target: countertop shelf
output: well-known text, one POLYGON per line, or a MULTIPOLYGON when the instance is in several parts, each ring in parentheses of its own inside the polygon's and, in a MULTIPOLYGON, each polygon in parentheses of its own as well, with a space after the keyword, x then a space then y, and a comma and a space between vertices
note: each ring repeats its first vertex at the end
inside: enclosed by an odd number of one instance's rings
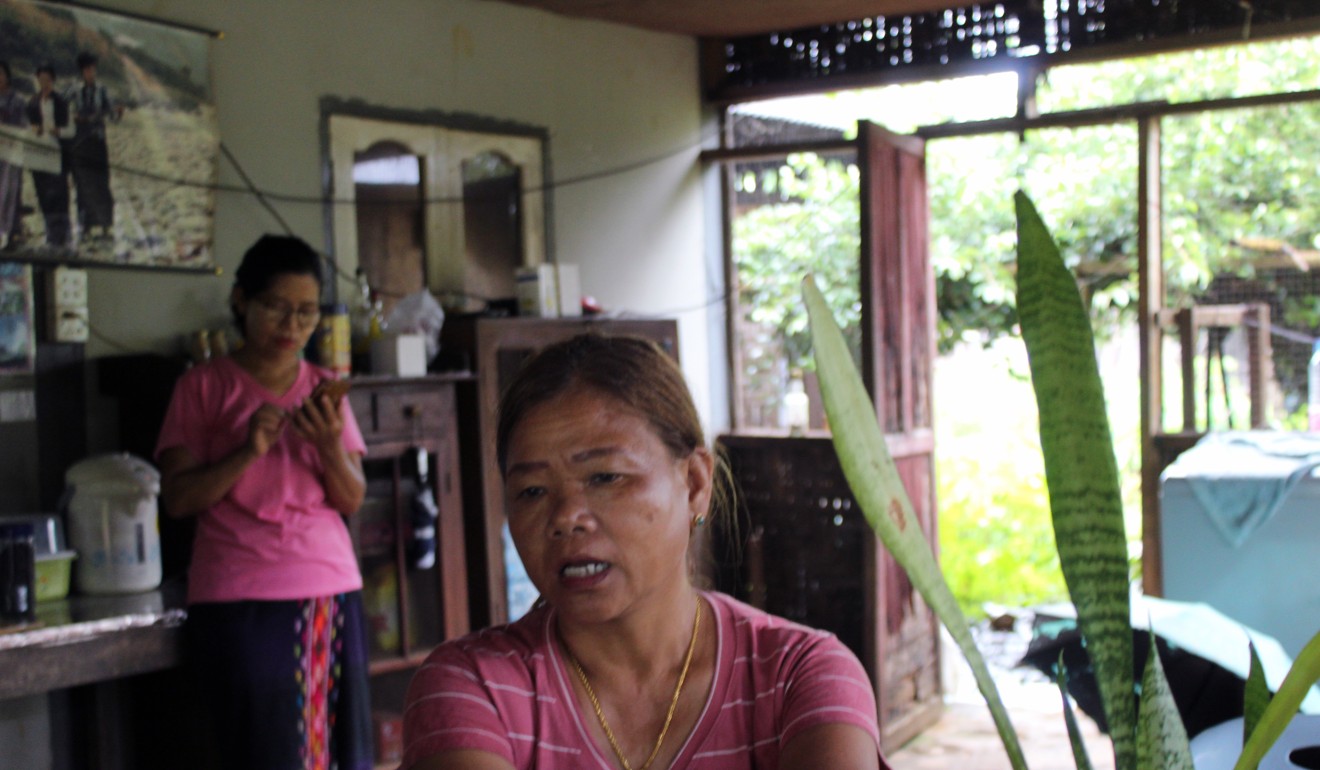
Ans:
POLYGON ((169 582, 160 589, 122 596, 79 596, 38 604, 38 623, 22 629, 0 634, 0 670, 7 672, 0 679, 0 700, 124 677, 174 667, 182 662, 182 625, 185 618, 183 585, 169 582))

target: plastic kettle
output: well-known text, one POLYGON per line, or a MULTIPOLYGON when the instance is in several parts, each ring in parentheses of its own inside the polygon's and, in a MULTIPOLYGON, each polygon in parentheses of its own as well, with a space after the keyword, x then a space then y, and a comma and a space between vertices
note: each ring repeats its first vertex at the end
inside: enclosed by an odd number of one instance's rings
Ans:
POLYGON ((120 594, 146 591, 159 586, 162 576, 157 498, 160 486, 159 472, 149 463, 128 453, 116 453, 90 457, 71 466, 65 473, 68 528, 71 546, 80 554, 74 568, 77 589, 84 594, 120 594))

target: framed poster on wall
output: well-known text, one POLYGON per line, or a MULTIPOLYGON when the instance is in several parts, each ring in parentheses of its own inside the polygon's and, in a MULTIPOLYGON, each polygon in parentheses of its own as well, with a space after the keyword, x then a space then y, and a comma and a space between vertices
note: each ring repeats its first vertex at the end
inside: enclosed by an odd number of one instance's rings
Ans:
POLYGON ((209 72, 209 32, 67 3, 0 0, 0 29, 6 30, 0 66, 0 258, 76 260, 145 266, 210 268, 212 264, 213 218, 219 139, 209 72))
POLYGON ((35 353, 35 341, 33 311, 32 271, 31 265, 0 261, 0 374, 30 373, 33 369, 35 353))

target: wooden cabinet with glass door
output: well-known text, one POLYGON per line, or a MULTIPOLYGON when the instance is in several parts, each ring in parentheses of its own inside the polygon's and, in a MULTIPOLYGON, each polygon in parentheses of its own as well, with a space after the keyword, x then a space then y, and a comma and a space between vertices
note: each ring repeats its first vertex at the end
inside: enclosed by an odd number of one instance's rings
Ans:
POLYGON ((401 749, 401 711, 405 691, 414 671, 437 644, 469 631, 469 608, 455 392, 457 384, 471 378, 465 375, 437 375, 413 378, 354 376, 348 398, 367 445, 364 467, 367 483, 366 500, 349 522, 363 577, 363 602, 370 654, 371 696, 378 770, 397 768, 401 749))
POLYGON ((364 582, 363 594, 373 675, 410 669, 419 664, 437 643, 468 632, 467 578, 455 408, 455 384, 462 376, 433 376, 406 378, 365 376, 353 378, 349 398, 367 446, 364 467, 367 479, 367 497, 360 511, 349 520, 364 582), (433 531, 425 527, 433 516, 433 531))

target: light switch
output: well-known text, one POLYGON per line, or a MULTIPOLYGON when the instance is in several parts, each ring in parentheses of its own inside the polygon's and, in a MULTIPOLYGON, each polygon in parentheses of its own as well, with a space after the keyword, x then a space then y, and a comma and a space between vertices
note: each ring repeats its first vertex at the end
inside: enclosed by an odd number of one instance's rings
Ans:
POLYGON ((53 287, 53 303, 61 306, 86 307, 88 303, 88 278, 86 270, 66 267, 57 267, 53 272, 52 281, 53 287))
POLYGON ((87 342, 89 332, 88 291, 88 276, 86 270, 61 266, 54 269, 50 274, 48 299, 49 313, 49 333, 55 342, 87 342))

